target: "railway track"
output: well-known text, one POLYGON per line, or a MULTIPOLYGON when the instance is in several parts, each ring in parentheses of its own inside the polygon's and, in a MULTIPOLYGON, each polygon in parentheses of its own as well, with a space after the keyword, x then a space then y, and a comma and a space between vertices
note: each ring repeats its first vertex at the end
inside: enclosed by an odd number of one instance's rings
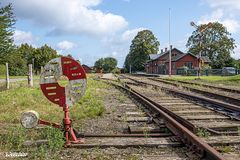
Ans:
POLYGON ((172 95, 171 92, 159 90, 160 87, 152 84, 148 84, 145 82, 127 77, 120 80, 126 82, 128 87, 145 97, 149 101, 153 104, 160 108, 165 112, 187 128, 194 133, 205 138, 202 138, 205 142, 215 146, 220 146, 229 145, 234 146, 240 144, 240 140, 239 133, 240 124, 238 120, 228 116, 219 113, 214 110, 210 107, 203 106, 199 102, 195 103, 191 100, 182 99, 182 98, 176 97, 176 94, 172 95))
MULTIPOLYGON (((150 79, 145 77, 141 77, 137 76, 138 77, 132 76, 128 76, 124 75, 124 77, 128 79, 128 81, 137 82, 142 84, 151 85, 155 87, 159 88, 168 92, 175 95, 180 96, 189 100, 191 99, 192 100, 196 102, 200 103, 200 102, 213 109, 217 111, 229 115, 227 116, 231 116, 233 118, 240 119, 240 109, 239 105, 236 105, 228 102, 226 97, 222 96, 223 97, 220 101, 219 99, 221 95, 220 94, 218 98, 217 96, 217 100, 215 96, 208 96, 212 94, 211 93, 198 90, 202 93, 201 94, 197 94, 189 89, 187 90, 182 87, 183 86, 177 87, 175 87, 179 85, 174 85, 166 83, 160 82, 157 80, 150 79)), ((197 89, 191 88, 195 91, 197 89)))
MULTIPOLYGON (((224 87, 220 86, 216 86, 208 84, 199 83, 186 81, 180 80, 164 79, 164 80, 172 82, 175 82, 183 84, 188 84, 196 86, 200 86, 209 88, 214 89, 218 89, 216 90, 223 91, 233 93, 240 93, 240 90, 238 89, 224 87)), ((163 78, 159 78, 157 79, 161 79, 163 78)))
MULTIPOLYGON (((163 112, 159 109, 153 104, 140 95, 119 84, 118 82, 112 82, 108 81, 107 83, 109 83, 118 89, 129 95, 132 101, 125 100, 118 108, 121 109, 121 116, 118 115, 118 121, 122 121, 126 122, 127 126, 122 132, 115 128, 113 134, 103 134, 99 133, 95 134, 91 134, 85 133, 86 144, 79 144, 73 145, 70 147, 83 148, 91 148, 95 147, 102 148, 107 148, 112 147, 120 149, 130 147, 132 151, 134 147, 135 148, 139 148, 139 147, 144 149, 141 159, 159 159, 166 160, 164 159, 194 160, 198 160, 206 157, 209 159, 223 159, 219 153, 218 153, 204 142, 200 140, 192 133, 187 129, 179 124, 176 128, 174 123, 178 123, 169 116, 163 112), (145 154, 145 150, 149 152, 150 149, 156 152, 156 153, 149 155, 145 154), (156 113, 160 114, 162 116, 157 116, 156 113), (184 143, 189 145, 187 147, 184 143)), ((112 123, 117 123, 116 121, 112 120, 112 123)), ((118 125, 122 126, 121 124, 118 125)))
POLYGON ((151 80, 158 82, 169 84, 177 87, 181 87, 185 89, 199 94, 213 98, 224 101, 231 104, 238 105, 240 106, 240 91, 238 90, 231 89, 225 88, 206 85, 202 85, 194 83, 189 82, 185 83, 182 83, 182 81, 178 82, 179 81, 172 81, 164 79, 156 78, 148 78, 151 80))

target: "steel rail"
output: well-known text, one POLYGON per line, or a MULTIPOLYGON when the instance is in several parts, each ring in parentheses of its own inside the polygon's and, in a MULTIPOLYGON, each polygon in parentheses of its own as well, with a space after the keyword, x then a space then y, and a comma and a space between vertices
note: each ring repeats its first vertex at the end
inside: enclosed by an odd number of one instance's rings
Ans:
POLYGON ((186 84, 197 85, 205 87, 212 88, 224 91, 231 92, 240 93, 240 90, 229 88, 217 86, 209 85, 210 84, 205 84, 190 82, 180 80, 176 80, 164 79, 166 81, 172 81, 186 84))
POLYGON ((225 109, 225 110, 233 112, 237 112, 236 114, 240 115, 240 108, 239 106, 227 103, 212 99, 211 98, 203 97, 195 95, 181 91, 176 90, 161 86, 154 84, 147 83, 142 81, 136 80, 132 78, 128 77, 125 77, 132 80, 138 83, 154 86, 154 87, 159 88, 166 91, 176 95, 178 95, 190 99, 188 98, 194 99, 200 101, 206 102, 211 104, 218 108, 225 109))
POLYGON ((222 155, 209 145, 201 139, 180 123, 171 116, 161 109, 159 103, 158 105, 144 96, 134 90, 127 85, 125 83, 125 87, 123 86, 118 85, 114 83, 108 82, 110 84, 125 91, 129 94, 134 97, 140 101, 146 106, 147 106, 160 114, 161 118, 165 120, 166 125, 170 130, 173 133, 180 138, 182 142, 197 154, 201 155, 201 158, 206 158, 210 160, 222 160, 224 159, 222 155))
POLYGON ((222 95, 215 93, 210 92, 199 89, 198 89, 191 87, 186 86, 179 84, 178 84, 174 82, 166 81, 167 80, 158 79, 148 78, 151 80, 158 82, 166 83, 171 85, 178 86, 176 87, 180 86, 193 92, 199 93, 202 94, 209 96, 211 96, 217 99, 221 100, 223 99, 229 103, 236 105, 240 105, 240 99, 238 99, 231 97, 223 95, 222 95))

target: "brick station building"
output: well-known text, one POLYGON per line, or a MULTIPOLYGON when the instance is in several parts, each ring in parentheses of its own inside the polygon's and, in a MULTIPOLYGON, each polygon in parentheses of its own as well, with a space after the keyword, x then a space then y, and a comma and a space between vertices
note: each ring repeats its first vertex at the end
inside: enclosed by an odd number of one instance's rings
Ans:
POLYGON ((93 69, 90 67, 84 64, 82 66, 86 73, 91 73, 93 69))
MULTIPOLYGON (((149 55, 149 59, 145 65, 145 67, 146 73, 153 74, 168 74, 169 72, 169 49, 168 51, 166 47, 165 50, 162 49, 160 54, 151 54, 149 55)), ((187 69, 198 69, 198 57, 190 53, 184 53, 181 51, 175 48, 174 47, 171 51, 172 55, 171 61, 172 63, 172 67, 171 73, 174 74, 172 75, 177 74, 177 69, 183 68, 185 66, 189 68, 187 69)), ((207 57, 203 57, 201 58, 203 61, 204 65, 208 65, 210 62, 209 58, 207 57)))

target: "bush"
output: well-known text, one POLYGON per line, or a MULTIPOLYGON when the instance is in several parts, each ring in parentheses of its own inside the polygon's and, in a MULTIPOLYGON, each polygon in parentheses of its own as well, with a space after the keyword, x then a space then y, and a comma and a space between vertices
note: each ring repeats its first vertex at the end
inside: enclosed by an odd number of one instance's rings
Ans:
POLYGON ((6 71, 5 65, 0 65, 0 75, 5 75, 6 71))
POLYGON ((116 68, 112 70, 112 73, 116 74, 120 74, 121 72, 122 71, 118 68, 116 68))

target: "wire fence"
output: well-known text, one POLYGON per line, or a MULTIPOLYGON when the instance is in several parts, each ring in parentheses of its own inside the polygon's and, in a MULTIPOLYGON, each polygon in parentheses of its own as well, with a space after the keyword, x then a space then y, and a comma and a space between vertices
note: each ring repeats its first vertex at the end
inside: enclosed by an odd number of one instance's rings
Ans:
MULTIPOLYGON (((201 75, 210 76, 231 76, 240 74, 240 70, 238 69, 231 70, 221 69, 208 69, 204 70, 201 70, 201 75)), ((180 68, 182 69, 177 69, 177 75, 195 76, 198 74, 198 70, 194 69, 186 69, 180 68)))

